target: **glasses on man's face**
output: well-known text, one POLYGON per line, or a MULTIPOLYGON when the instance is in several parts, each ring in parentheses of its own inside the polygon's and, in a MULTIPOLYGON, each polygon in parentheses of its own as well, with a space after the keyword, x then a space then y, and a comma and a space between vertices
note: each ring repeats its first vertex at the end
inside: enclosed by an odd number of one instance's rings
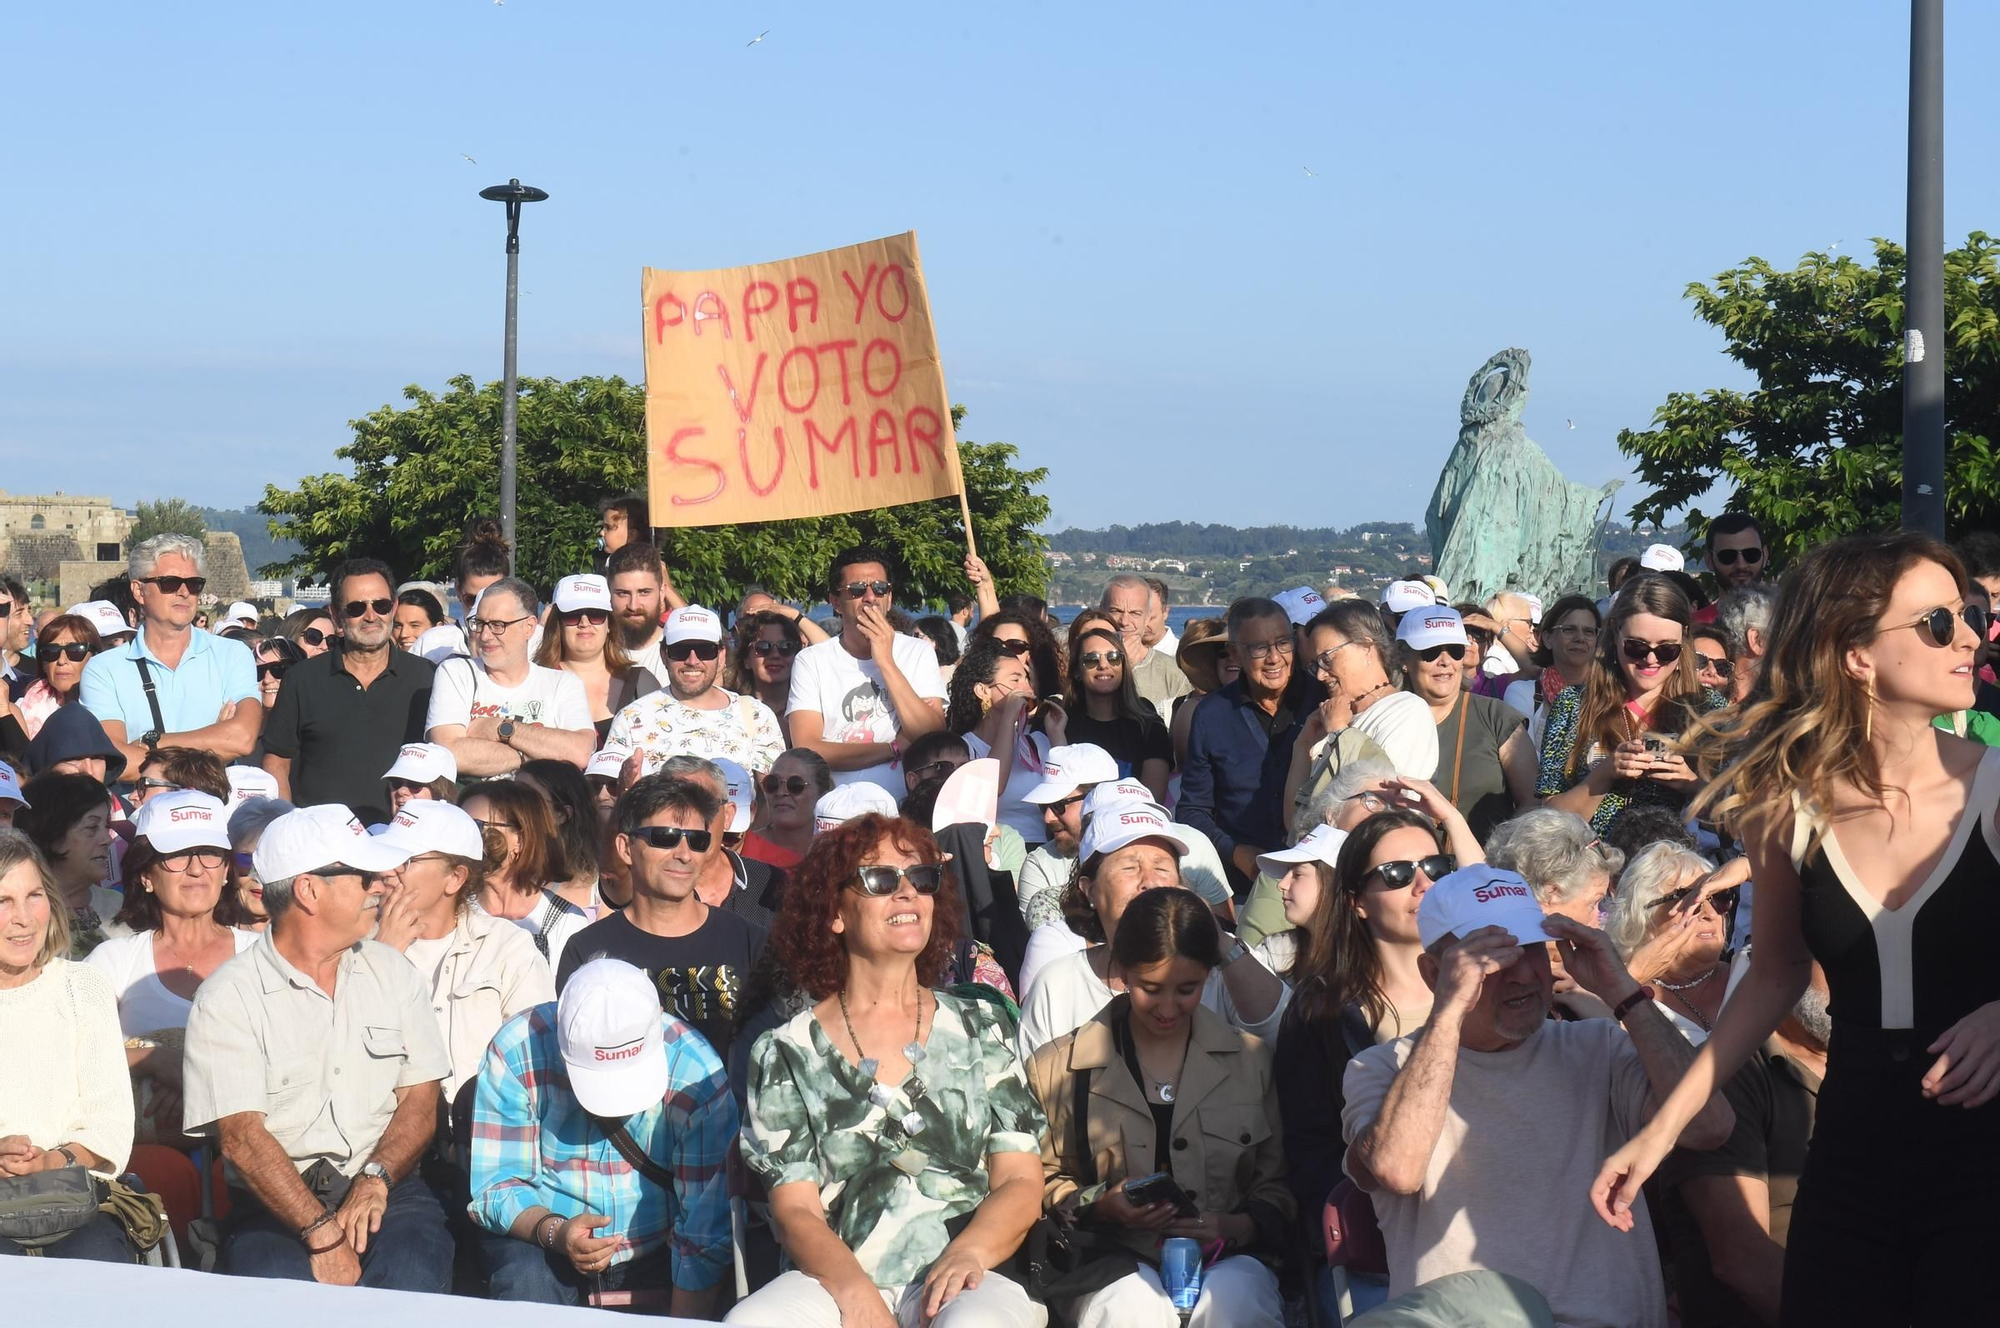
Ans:
POLYGON ((676 849, 685 841, 691 851, 696 854, 706 854, 710 849, 714 840, 712 832, 706 829, 687 829, 669 826, 643 826, 631 832, 632 837, 642 841, 655 849, 666 850, 676 849))
POLYGON ((199 596, 203 591, 207 583, 206 578, 201 576, 187 577, 167 575, 138 578, 142 583, 152 585, 163 594, 178 594, 184 589, 191 595, 199 596))
POLYGON ((1735 565, 1739 559, 1747 566, 1757 566, 1764 560, 1765 550, 1757 545, 1742 549, 1722 548, 1713 551, 1713 561, 1719 566, 1727 567, 1735 565))
POLYGON ((1124 662, 1124 654, 1118 650, 1109 650, 1101 652, 1085 652, 1079 657, 1084 668, 1095 668, 1104 665, 1118 666, 1124 662))
POLYGON ((484 634, 501 635, 512 627, 521 623, 532 621, 532 614, 512 619, 473 618, 466 621, 467 631, 475 637, 484 634))
POLYGON ((864 865, 858 870, 856 886, 861 893, 871 897, 886 897, 895 894, 902 880, 906 880, 919 895, 935 895, 941 887, 943 866, 936 863, 921 863, 902 868, 884 865, 864 865))
POLYGON ((808 780, 795 775, 784 779, 774 775, 767 775, 762 782, 762 788, 767 796, 774 796, 782 790, 795 798, 803 794, 808 785, 808 780))
POLYGON ((1696 655, 1699 668, 1705 670, 1711 670, 1718 676, 1724 679, 1733 678, 1733 661, 1724 656, 1712 656, 1697 650, 1696 655))
POLYGON ((143 777, 135 782, 135 787, 140 791, 142 796, 155 792, 172 791, 180 790, 183 786, 174 782, 154 777, 143 777))
POLYGON ((667 645, 662 652, 669 661, 678 663, 687 662, 691 657, 706 663, 716 660, 720 652, 720 644, 704 641, 685 641, 667 645))
POLYGON ((391 615, 395 607, 395 600, 388 598, 376 598, 378 599, 349 601, 343 605, 344 615, 351 620, 366 617, 371 613, 377 617, 385 618, 391 615))
POLYGON ((844 588, 844 592, 849 599, 860 600, 872 594, 875 598, 889 598, 892 592, 892 584, 885 580, 849 582, 844 588))
POLYGON ((187 872, 191 866, 201 870, 212 870, 223 866, 229 856, 226 851, 218 848, 203 847, 161 857, 160 862, 168 872, 187 872))
POLYGON ((1421 872, 1428 882, 1433 883, 1456 870, 1455 858, 1449 854, 1439 854, 1413 860, 1394 860, 1375 865, 1364 877, 1364 881, 1370 876, 1380 876, 1386 886, 1392 889, 1401 889, 1412 884, 1417 873, 1421 872))
POLYGON ((1294 641, 1288 636, 1270 640, 1239 643, 1239 647, 1251 661, 1262 661, 1274 655, 1288 657, 1292 655, 1294 648, 1294 641))
POLYGON ((932 778, 948 778, 958 767, 958 763, 948 760, 938 760, 922 766, 908 767, 907 772, 917 777, 919 783, 932 778))
POLYGON ((760 639, 752 643, 751 649, 757 656, 768 657, 774 654, 786 657, 794 655, 799 647, 790 640, 777 640, 760 639))
MULTIPOLYGON (((51 661, 57 658, 65 659, 71 662, 82 662, 95 653, 90 645, 79 642, 71 642, 47 647, 43 657, 51 661)), ((4 617, 5 613, 0 613, 0 617, 4 617)))
POLYGON ((1594 624, 1579 624, 1568 623, 1558 625, 1552 629, 1554 634, 1571 638, 1578 638, 1595 639, 1599 633, 1599 627, 1594 624))
POLYGON ((580 623, 595 626, 603 626, 609 622, 610 616, 609 611, 592 608, 559 612, 558 616, 565 626, 574 626, 580 623))

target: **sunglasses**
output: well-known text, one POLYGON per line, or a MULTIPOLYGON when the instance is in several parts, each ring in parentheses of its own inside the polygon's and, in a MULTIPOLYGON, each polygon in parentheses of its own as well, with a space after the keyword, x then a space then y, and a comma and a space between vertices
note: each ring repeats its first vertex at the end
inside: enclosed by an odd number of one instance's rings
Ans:
POLYGON ((1123 652, 1118 650, 1109 650, 1102 652, 1085 652, 1080 657, 1081 664, 1086 668, 1095 668, 1101 664, 1120 665, 1124 660, 1123 652))
POLYGON ((1720 566, 1734 566, 1740 557, 1744 565, 1753 566, 1758 565, 1763 561, 1765 551, 1760 547, 1750 547, 1743 549, 1720 549, 1713 551, 1713 561, 1720 566))
MULTIPOLYGON (((82 662, 96 652, 89 645, 81 642, 73 642, 48 647, 41 657, 51 661, 59 657, 74 662, 82 662)), ((5 617, 5 613, 0 613, 0 617, 5 617)))
POLYGON ((767 775, 762 782, 762 787, 767 796, 774 796, 782 790, 795 798, 802 794, 808 786, 808 780, 798 776, 783 778, 773 775, 767 775))
POLYGON ((329 641, 337 638, 338 632, 327 631, 314 627, 305 629, 301 634, 301 639, 309 645, 317 647, 329 641))
POLYGON ((142 790, 172 791, 181 789, 183 786, 174 782, 153 777, 143 777, 135 782, 135 787, 142 790))
POLYGON ((1364 877, 1379 875, 1387 886, 1393 889, 1400 889, 1410 885, 1419 871, 1432 883, 1456 870, 1456 858, 1449 854, 1438 854, 1415 860, 1396 860, 1382 863, 1371 869, 1364 877))
POLYGON ((591 608, 569 611, 560 611, 558 616, 565 625, 573 626, 579 623, 600 626, 607 624, 610 619, 609 611, 591 608))
POLYGON ((919 895, 935 895, 941 887, 943 868, 942 863, 929 863, 900 868, 889 866, 862 866, 856 875, 860 892, 870 897, 886 897, 896 893, 900 882, 905 879, 919 895))
POLYGON ((1725 657, 1710 656, 1697 651, 1696 657, 1699 668, 1713 670, 1720 678, 1729 679, 1733 677, 1733 661, 1725 657))
POLYGON ((1465 630, 1470 641, 1477 644, 1482 650, 1491 648, 1496 638, 1495 633, 1490 630, 1466 626, 1465 630))
POLYGON ((938 760, 922 766, 908 767, 906 773, 915 775, 920 782, 935 777, 947 778, 958 768, 958 764, 949 760, 938 760))
POLYGON ((877 581, 848 583, 844 588, 845 595, 851 599, 860 600, 872 593, 876 598, 888 598, 892 592, 891 582, 879 580, 877 581))
POLYGON ((799 647, 790 640, 773 641, 761 639, 752 643, 751 648, 756 655, 767 657, 774 654, 788 657, 797 653, 799 647))
POLYGON ((199 848, 165 856, 159 860, 168 871, 185 871, 191 863, 203 869, 213 869, 223 866, 230 855, 223 850, 214 848, 199 848))
POLYGON ((1030 642, 1024 640, 1006 639, 994 637, 994 642, 997 648, 1007 655, 1018 659, 1029 654, 1032 647, 1030 642))
POLYGON ((260 682, 267 678, 282 679, 292 665, 288 662, 282 660, 277 662, 264 663, 257 665, 257 676, 260 682))
POLYGON ((203 576, 187 577, 169 575, 138 578, 142 583, 153 585, 161 592, 167 594, 177 594, 185 588, 189 593, 197 596, 202 593, 208 581, 203 576))
POLYGON ((1442 655, 1448 655, 1455 661, 1463 661, 1467 647, 1457 644, 1443 644, 1416 651, 1418 658, 1427 663, 1434 662, 1442 655))
POLYGON ((1940 648, 1950 647, 1955 636, 1957 621, 1962 619, 1980 640, 1984 641, 1987 637, 1990 619, 1987 611, 1973 604, 1957 612, 1948 607, 1940 606, 1914 621, 1888 630, 1917 627, 1926 629, 1930 643, 1940 648))
POLYGON ((713 843, 713 833, 706 829, 686 829, 668 826, 642 826, 631 832, 631 837, 641 840, 655 849, 668 850, 676 849, 685 841, 692 852, 699 854, 708 853, 713 843))
MULTIPOLYGON (((1708 902, 1716 913, 1722 914, 1732 911, 1737 905, 1739 898, 1739 888, 1730 888, 1709 896, 1708 902)), ((1675 890, 1653 902, 1650 907, 1657 910, 1676 906, 1697 893, 1697 887, 1689 886, 1675 890)))
POLYGON ((720 647, 718 643, 702 641, 684 641, 665 646, 663 653, 667 659, 674 662, 684 662, 694 657, 704 663, 716 660, 720 653, 720 647))
POLYGON ((1625 659, 1634 663, 1645 663, 1650 659, 1665 667, 1675 664, 1681 656, 1683 648, 1682 643, 1670 642, 1652 644, 1633 638, 1626 638, 1622 643, 1622 653, 1625 659))
POLYGON ((379 598, 372 600, 359 600, 347 602, 343 607, 346 618, 361 618, 371 612, 378 617, 389 617, 395 608, 395 601, 388 598, 379 598))

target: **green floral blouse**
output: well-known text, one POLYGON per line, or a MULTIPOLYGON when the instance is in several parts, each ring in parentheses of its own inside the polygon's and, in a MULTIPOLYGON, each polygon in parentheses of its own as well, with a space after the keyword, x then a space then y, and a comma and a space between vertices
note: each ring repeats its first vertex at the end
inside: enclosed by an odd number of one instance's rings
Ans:
POLYGON ((1028 1084, 1003 1014, 989 1003, 939 993, 923 1061, 911 1072, 926 1091, 913 1097, 910 1080, 870 1095, 875 1086, 832 1045, 810 1008, 757 1039, 752 1055, 743 1143, 745 1161, 769 1189, 803 1179, 817 1184, 832 1229, 879 1287, 901 1287, 921 1280, 950 1239, 945 1224, 975 1209, 988 1193, 987 1156, 1006 1152, 1039 1153, 1047 1121, 1028 1084), (905 1130, 905 1119, 914 1112, 921 1128, 905 1130))

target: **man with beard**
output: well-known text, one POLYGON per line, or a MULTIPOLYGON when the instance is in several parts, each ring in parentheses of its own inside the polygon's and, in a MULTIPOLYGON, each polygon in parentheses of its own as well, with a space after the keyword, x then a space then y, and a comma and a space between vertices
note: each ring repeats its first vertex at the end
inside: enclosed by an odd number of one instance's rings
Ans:
MULTIPOLYGON (((1809 984, 1792 1013, 1723 1089, 1736 1117, 1735 1128, 1726 1143, 1710 1151, 1674 1150, 1658 1173, 1659 1225, 1666 1238, 1684 1328, 1734 1328, 1777 1323, 1789 1219, 1810 1140, 1832 1026, 1825 975, 1815 962, 1809 984)), ((1747 951, 1736 972, 1747 972, 1747 951)))
POLYGON ((634 663, 648 669, 656 678, 665 679, 668 674, 661 658, 663 604, 669 608, 682 608, 686 603, 672 588, 659 553, 653 545, 639 540, 621 544, 606 562, 616 625, 626 653, 634 663))
POLYGON ((299 805, 346 804, 367 824, 381 824, 390 818, 382 772, 394 764, 404 744, 423 741, 436 664, 393 646, 394 579, 387 565, 363 557, 342 563, 330 577, 332 617, 340 645, 287 670, 265 723, 263 767, 277 782, 276 796, 299 805))
MULTIPOLYGON (((1716 582, 1716 599, 1734 589, 1764 581, 1768 567, 1768 556, 1760 525, 1752 515, 1735 512, 1721 514, 1711 522, 1707 532, 1704 551, 1704 562, 1716 582)), ((1715 622, 1717 608, 1714 603, 1695 610, 1694 622, 1715 622)))
POLYGON ((1043 764, 1043 781, 1021 796, 1024 802, 1040 806, 1048 839, 1027 855, 1019 874, 1018 898, 1029 931, 1061 918, 1061 894, 1074 874, 1076 854, 1082 831, 1083 801, 1095 786, 1121 778, 1117 763, 1104 748, 1086 742, 1051 748, 1043 764))
POLYGON ((776 714, 754 697, 737 695, 717 685, 722 665, 722 624, 718 615, 702 606, 691 605, 674 610, 661 634, 667 690, 652 693, 629 704, 612 719, 606 743, 645 753, 645 772, 654 774, 669 757, 686 754, 710 759, 727 758, 752 771, 767 772, 785 747, 776 714))
MULTIPOLYGON (((1448 1289, 1426 1285, 1464 1272, 1493 1272, 1517 1277, 1541 1293, 1558 1323, 1665 1328, 1667 1298, 1644 1200, 1624 1214, 1628 1230, 1613 1229, 1583 1201, 1596 1177, 1596 1160, 1634 1135, 1681 1078, 1696 1053, 1628 972, 1603 933, 1564 917, 1543 915, 1529 886, 1515 873, 1481 864, 1451 872, 1422 892, 1415 911, 1420 973, 1436 995, 1432 1013, 1420 1032, 1368 1048, 1349 1063, 1344 1085, 1345 1172, 1373 1199, 1388 1257, 1391 1302, 1376 1313, 1413 1310, 1448 1289), (1614 1020, 1550 1021, 1552 981, 1546 938, 1555 938, 1570 977, 1613 1009, 1614 1020), (1523 1221, 1528 1196, 1552 1196, 1523 1221)), ((1735 1118, 1719 1094, 1706 1104, 1680 1137, 1684 1148, 1713 1148, 1728 1139, 1735 1118)), ((1365 885, 1371 905, 1389 909, 1414 878, 1389 876, 1387 863, 1372 870, 1365 885)), ((1466 1321, 1510 1324, 1517 1319, 1498 1312, 1466 1321)))

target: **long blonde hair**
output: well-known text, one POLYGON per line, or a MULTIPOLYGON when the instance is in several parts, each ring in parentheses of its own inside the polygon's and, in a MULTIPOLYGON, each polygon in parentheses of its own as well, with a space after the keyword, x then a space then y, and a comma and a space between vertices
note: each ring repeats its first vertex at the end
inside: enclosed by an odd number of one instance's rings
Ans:
POLYGON ((1811 820, 1813 841, 1823 834, 1837 785, 1844 784, 1879 802, 1888 793, 1868 735, 1871 691, 1846 668, 1846 653, 1873 641, 1896 585, 1915 566, 1931 562, 1950 572, 1963 594, 1968 582, 1961 561, 1947 545, 1918 532, 1846 536, 1817 548, 1791 570, 1782 585, 1767 635, 1768 647, 1756 685, 1743 703, 1704 719, 1695 730, 1690 756, 1708 783, 1690 810, 1724 822, 1746 841, 1766 836, 1792 815, 1795 792, 1811 820))

